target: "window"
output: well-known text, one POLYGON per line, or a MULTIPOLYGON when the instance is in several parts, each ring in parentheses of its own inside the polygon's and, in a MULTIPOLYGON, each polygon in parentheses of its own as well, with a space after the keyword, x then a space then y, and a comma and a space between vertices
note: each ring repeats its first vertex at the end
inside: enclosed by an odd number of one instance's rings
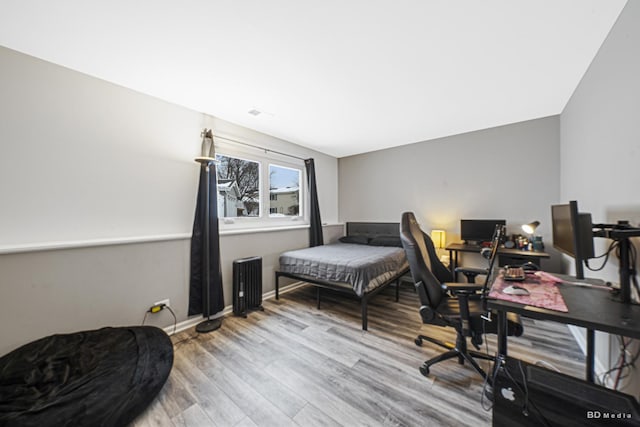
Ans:
POLYGON ((300 216, 300 184, 301 170, 282 166, 270 164, 269 167, 269 181, 270 203, 269 211, 271 216, 300 216))
POLYGON ((218 179, 217 192, 218 216, 220 220, 220 230, 247 230, 272 227, 301 225, 306 223, 305 213, 306 189, 300 187, 305 178, 304 165, 300 162, 280 155, 257 151, 253 149, 216 141, 216 148, 218 149, 216 170, 218 179))
POLYGON ((216 155, 216 160, 220 161, 217 167, 217 181, 218 216, 227 218, 234 217, 260 217, 260 164, 257 162, 224 155, 216 155))

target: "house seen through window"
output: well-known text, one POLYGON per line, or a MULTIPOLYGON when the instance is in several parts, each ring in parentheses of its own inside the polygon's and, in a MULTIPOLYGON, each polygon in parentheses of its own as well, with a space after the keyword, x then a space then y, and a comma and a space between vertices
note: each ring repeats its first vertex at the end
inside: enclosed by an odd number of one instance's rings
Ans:
POLYGON ((300 170, 276 165, 269 165, 269 186, 270 198, 269 213, 271 217, 284 216, 298 216, 301 214, 300 209, 300 180, 301 174, 300 170))
POLYGON ((222 155, 216 155, 216 160, 220 161, 217 167, 217 185, 218 217, 256 217, 260 216, 260 165, 258 162, 222 155))
POLYGON ((301 195, 300 184, 302 177, 302 169, 293 167, 270 164, 268 159, 263 161, 245 159, 223 154, 217 154, 215 159, 219 162, 216 167, 217 175, 217 195, 218 217, 223 218, 260 218, 276 222, 280 218, 283 219, 302 216, 300 201, 301 195), (267 163, 268 167, 262 168, 263 163, 267 163))

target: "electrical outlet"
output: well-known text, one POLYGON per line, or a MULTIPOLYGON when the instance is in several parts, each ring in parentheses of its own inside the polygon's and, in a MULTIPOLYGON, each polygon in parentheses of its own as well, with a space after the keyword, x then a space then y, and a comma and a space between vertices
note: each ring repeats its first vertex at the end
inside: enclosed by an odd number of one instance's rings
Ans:
POLYGON ((153 304, 154 306, 163 304, 168 307, 170 306, 170 299, 163 299, 165 300, 158 301, 153 304))

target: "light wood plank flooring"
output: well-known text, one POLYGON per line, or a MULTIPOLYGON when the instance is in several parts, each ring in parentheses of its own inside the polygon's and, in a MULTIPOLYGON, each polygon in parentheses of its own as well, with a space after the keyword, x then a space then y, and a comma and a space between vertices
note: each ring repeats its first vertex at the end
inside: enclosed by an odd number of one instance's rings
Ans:
MULTIPOLYGON (((200 335, 192 329, 174 336, 175 360, 169 379, 154 403, 134 422, 134 426, 462 426, 489 426, 492 412, 483 410, 481 403, 482 379, 472 368, 448 361, 432 366, 430 378, 423 377, 417 369, 423 361, 444 351, 428 342, 418 348, 413 341, 418 333, 454 340, 456 335, 447 329, 422 325, 418 312, 418 300, 411 286, 406 284, 401 287, 400 303, 394 302, 394 287, 388 288, 370 302, 368 332, 360 330, 360 303, 343 295, 325 292, 321 310, 315 309, 315 288, 304 286, 281 296, 281 300, 265 300, 263 312, 251 312, 247 318, 226 317, 219 331, 200 335)), ((583 375, 584 359, 565 325, 526 320, 524 337, 509 339, 510 355, 531 362, 544 361, 571 375, 583 375)), ((495 340, 492 336, 489 340, 490 353, 495 353, 495 340)))

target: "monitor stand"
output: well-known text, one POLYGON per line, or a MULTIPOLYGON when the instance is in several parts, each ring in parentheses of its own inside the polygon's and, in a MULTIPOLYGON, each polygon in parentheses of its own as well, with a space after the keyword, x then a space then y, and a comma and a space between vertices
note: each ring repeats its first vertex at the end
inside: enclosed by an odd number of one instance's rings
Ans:
POLYGON ((636 286, 635 279, 636 272, 633 264, 634 252, 629 238, 640 236, 640 228, 630 227, 625 221, 621 221, 617 224, 597 224, 593 226, 600 229, 592 233, 596 237, 605 237, 617 241, 619 248, 619 258, 620 264, 619 269, 620 293, 614 298, 622 303, 628 304, 633 303, 631 296, 631 292, 632 280, 636 286))

